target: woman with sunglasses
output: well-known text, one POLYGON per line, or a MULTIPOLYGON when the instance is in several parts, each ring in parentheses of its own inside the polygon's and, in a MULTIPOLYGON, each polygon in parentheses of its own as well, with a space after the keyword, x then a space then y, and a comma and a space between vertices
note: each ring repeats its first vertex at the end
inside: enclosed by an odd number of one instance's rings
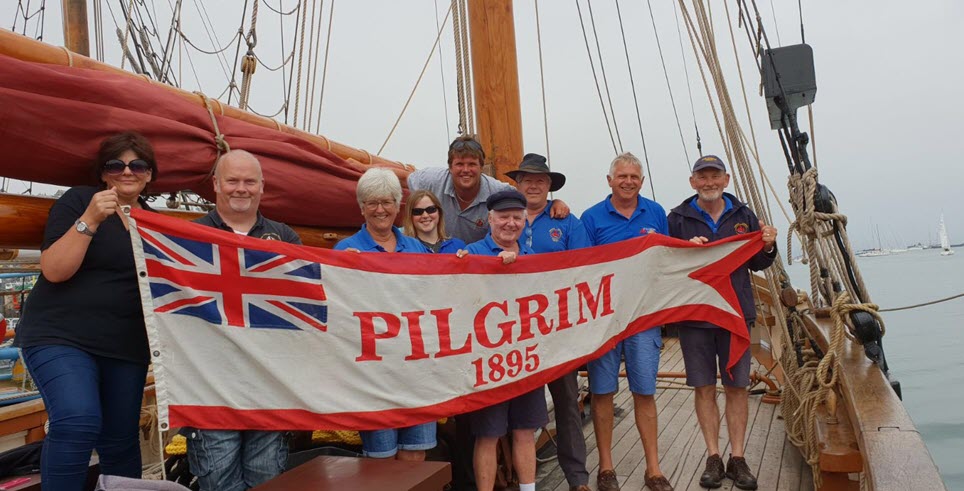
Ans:
POLYGON ((44 491, 79 490, 85 487, 92 450, 97 449, 101 474, 140 478, 142 471, 138 432, 142 397, 150 357, 131 243, 125 218, 121 216, 123 206, 151 209, 141 195, 158 173, 152 145, 139 133, 125 132, 104 139, 92 167, 98 186, 77 186, 66 191, 51 208, 45 229, 40 263, 42 275, 26 301, 14 344, 22 348, 23 358, 43 398, 49 418, 49 430, 43 444, 41 471, 44 491))
POLYGON ((406 203, 407 212, 403 219, 403 225, 404 233, 408 236, 416 238, 424 245, 434 253, 453 254, 466 246, 465 242, 457 238, 453 238, 446 235, 443 210, 437 197, 430 190, 421 190, 411 193, 406 203))

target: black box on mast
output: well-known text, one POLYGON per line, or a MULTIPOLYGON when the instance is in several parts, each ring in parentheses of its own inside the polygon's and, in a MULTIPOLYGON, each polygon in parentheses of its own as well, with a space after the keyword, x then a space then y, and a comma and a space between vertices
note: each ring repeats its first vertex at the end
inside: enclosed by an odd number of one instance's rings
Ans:
POLYGON ((786 110, 792 113, 797 109, 812 103, 815 98, 816 86, 813 50, 807 43, 764 50, 762 58, 764 96, 765 94, 772 129, 779 129, 784 115, 781 105, 777 102, 777 98, 785 95, 786 105, 786 110))

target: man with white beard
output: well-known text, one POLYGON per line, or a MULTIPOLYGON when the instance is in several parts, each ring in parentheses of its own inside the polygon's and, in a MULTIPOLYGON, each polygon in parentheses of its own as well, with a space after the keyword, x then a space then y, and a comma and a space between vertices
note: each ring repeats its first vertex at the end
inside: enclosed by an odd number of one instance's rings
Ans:
MULTIPOLYGON (((748 416, 748 392, 751 351, 747 350, 728 374, 727 369, 731 333, 711 323, 688 321, 677 324, 687 377, 686 383, 695 389, 695 405, 698 421, 707 446, 708 459, 699 483, 706 488, 719 488, 724 476, 733 480, 738 489, 757 490, 757 482, 744 458, 744 439, 748 416), (719 435, 720 425, 716 394, 717 366, 725 391, 726 405, 725 414, 731 447, 731 455, 725 469, 719 451, 719 435)), ((740 302, 749 331, 756 316, 750 273, 770 267, 777 254, 775 243, 777 230, 759 220, 749 207, 724 190, 729 185, 730 177, 722 160, 709 154, 695 161, 689 181, 697 194, 686 199, 668 214, 669 235, 702 245, 732 236, 762 230, 764 248, 731 275, 731 282, 740 302)))

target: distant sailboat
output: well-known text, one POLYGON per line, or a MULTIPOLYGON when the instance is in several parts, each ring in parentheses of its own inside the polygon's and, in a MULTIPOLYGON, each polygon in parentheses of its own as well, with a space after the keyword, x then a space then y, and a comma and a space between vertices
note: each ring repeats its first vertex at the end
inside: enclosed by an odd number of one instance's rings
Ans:
POLYGON ((945 225, 943 214, 941 214, 940 222, 939 227, 939 238, 942 251, 941 252, 942 256, 952 255, 955 253, 950 249, 950 244, 945 225))

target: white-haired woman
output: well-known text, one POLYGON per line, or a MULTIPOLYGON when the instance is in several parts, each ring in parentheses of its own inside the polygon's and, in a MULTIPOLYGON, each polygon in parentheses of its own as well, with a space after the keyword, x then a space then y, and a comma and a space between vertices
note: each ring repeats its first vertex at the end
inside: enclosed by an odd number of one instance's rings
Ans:
MULTIPOLYGON (((360 252, 382 252, 427 253, 432 252, 417 239, 404 235, 394 223, 400 207, 402 192, 400 183, 396 175, 388 169, 373 167, 366 171, 358 181, 356 195, 365 222, 359 232, 338 242, 333 249, 360 252)), ((365 456, 373 458, 395 458, 399 460, 425 460, 425 451, 436 446, 436 423, 432 422, 405 428, 368 431, 360 431, 365 456)))

